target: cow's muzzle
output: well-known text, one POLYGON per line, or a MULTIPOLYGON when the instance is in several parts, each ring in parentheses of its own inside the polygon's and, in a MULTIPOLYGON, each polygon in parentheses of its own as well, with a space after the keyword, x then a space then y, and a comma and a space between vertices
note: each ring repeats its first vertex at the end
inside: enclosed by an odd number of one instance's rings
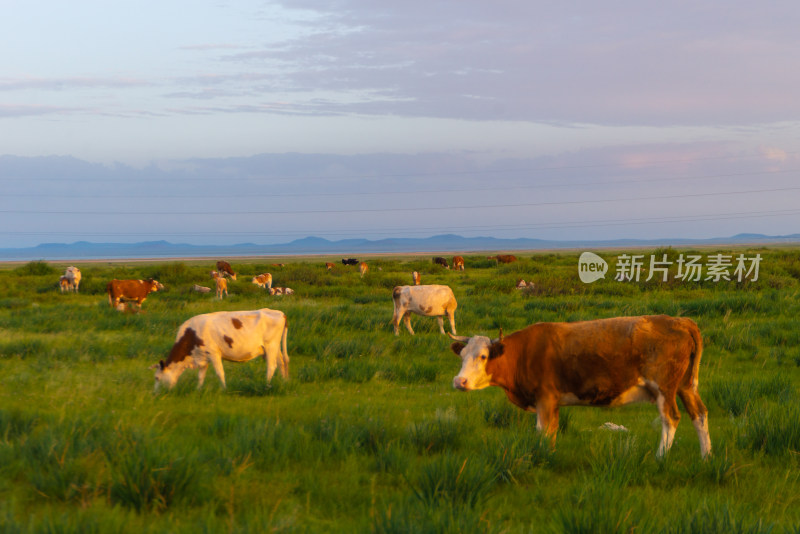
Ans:
POLYGON ((468 379, 460 376, 456 376, 453 380, 453 388, 463 391, 468 391, 467 383, 468 385, 468 379))

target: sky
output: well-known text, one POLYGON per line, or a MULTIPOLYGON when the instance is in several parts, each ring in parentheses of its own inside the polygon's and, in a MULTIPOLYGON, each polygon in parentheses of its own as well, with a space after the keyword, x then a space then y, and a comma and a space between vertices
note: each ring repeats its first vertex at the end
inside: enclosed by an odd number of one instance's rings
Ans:
POLYGON ((440 234, 573 240, 637 238, 707 238, 747 233, 800 234, 800 11, 795 2, 780 0, 757 5, 740 0, 699 2, 574 1, 564 2, 485 0, 377 2, 373 0, 291 1, 0 1, 0 184, 0 248, 32 246, 41 243, 166 241, 198 244, 281 243, 312 235, 335 240, 348 238, 423 237, 440 234))

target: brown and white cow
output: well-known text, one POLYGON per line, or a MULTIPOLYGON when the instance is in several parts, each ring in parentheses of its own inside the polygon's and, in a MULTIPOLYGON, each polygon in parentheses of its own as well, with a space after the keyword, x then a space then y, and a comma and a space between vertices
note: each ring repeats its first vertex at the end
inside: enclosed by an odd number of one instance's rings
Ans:
POLYGON ((465 270, 464 259, 462 256, 454 256, 452 259, 453 270, 458 270, 463 271, 465 270))
POLYGON ((444 314, 449 318, 452 334, 456 333, 455 321, 454 317, 457 303, 451 288, 445 285, 417 285, 413 286, 396 286, 393 290, 394 313, 392 321, 395 335, 399 335, 399 323, 402 318, 411 335, 415 335, 410 322, 410 313, 431 317, 436 317, 441 333, 445 334, 443 319, 444 314))
POLYGON ((216 268, 220 275, 225 276, 229 276, 231 279, 236 280, 236 274, 233 270, 231 266, 228 262, 222 260, 216 261, 216 268))
POLYGON ((275 296, 290 295, 294 294, 294 290, 288 287, 276 287, 268 289, 271 296, 275 296))
POLYGON ((79 287, 82 276, 80 270, 76 267, 70 266, 66 268, 65 273, 60 279, 60 283, 61 291, 71 291, 78 292, 79 287), (66 285, 63 281, 66 280, 66 285))
POLYGON ((263 308, 251 311, 227 311, 197 315, 184 322, 179 328, 175 342, 166 360, 152 366, 155 371, 155 389, 162 387, 172 388, 186 369, 198 369, 198 389, 203 385, 208 365, 212 365, 222 384, 226 388, 225 376, 222 361, 245 362, 262 355, 267 364, 266 379, 268 384, 278 367, 286 380, 289 373, 289 359, 287 349, 288 322, 283 312, 263 308))
POLYGON ((516 256, 512 255, 498 255, 494 256, 489 256, 486 258, 490 260, 494 259, 498 263, 511 263, 517 261, 516 256))
POLYGON ((163 285, 154 279, 142 280, 121 280, 113 279, 107 285, 107 292, 110 305, 114 308, 119 308, 121 302, 135 301, 140 308, 149 293, 164 289, 163 285))
POLYGON ((72 291, 73 287, 70 279, 67 276, 63 275, 59 277, 59 285, 61 293, 65 292, 72 291))
POLYGON ((367 272, 368 272, 369 268, 368 264, 365 262, 360 262, 359 267, 360 276, 362 279, 367 272))
POLYGON ((227 280, 224 276, 219 276, 215 279, 216 297, 222 300, 223 296, 228 296, 228 287, 227 280))
POLYGON ((273 279, 271 273, 263 273, 252 278, 252 283, 262 288, 268 289, 272 287, 273 279))
POLYGON ((326 269, 330 271, 331 270, 332 270, 335 265, 335 264, 330 262, 326 262, 325 265, 326 269))
POLYGON ((414 285, 420 285, 421 281, 421 277, 419 273, 420 272, 414 271, 412 273, 412 278, 414 282, 414 285))
POLYGON ((537 413, 537 428, 545 432, 555 445, 560 405, 615 406, 648 400, 657 404, 662 423, 662 431, 658 454, 662 456, 670 449, 680 417, 675 394, 681 398, 698 434, 701 455, 706 457, 711 451, 706 409, 698 393, 698 374, 702 351, 702 338, 697 326, 691 319, 660 316, 621 317, 570 323, 538 323, 504 337, 493 340, 483 336, 465 337, 452 336, 456 341, 450 349, 462 358, 462 368, 453 381, 454 388, 467 391, 497 386, 504 390, 509 400, 519 408, 537 413))

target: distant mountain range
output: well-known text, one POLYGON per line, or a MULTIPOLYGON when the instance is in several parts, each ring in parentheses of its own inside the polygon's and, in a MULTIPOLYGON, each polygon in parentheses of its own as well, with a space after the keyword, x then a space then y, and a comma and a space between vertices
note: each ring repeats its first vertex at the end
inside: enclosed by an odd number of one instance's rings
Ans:
POLYGON ((348 255, 379 253, 416 253, 543 250, 550 249, 586 249, 671 246, 690 246, 800 243, 800 234, 781 236, 770 236, 759 234, 740 234, 726 238, 692 239, 685 238, 640 240, 632 239, 609 240, 559 241, 523 238, 513 239, 503 239, 490 237, 466 237, 448 234, 422 238, 396 238, 376 240, 352 239, 333 241, 317 237, 308 237, 283 244, 261 245, 250 243, 230 245, 203 245, 175 244, 164 241, 154 241, 134 243, 93 243, 82 241, 69 244, 49 243, 27 248, 12 248, 0 249, 0 261, 61 260, 138 258, 164 258, 240 256, 274 256, 319 254, 348 255))

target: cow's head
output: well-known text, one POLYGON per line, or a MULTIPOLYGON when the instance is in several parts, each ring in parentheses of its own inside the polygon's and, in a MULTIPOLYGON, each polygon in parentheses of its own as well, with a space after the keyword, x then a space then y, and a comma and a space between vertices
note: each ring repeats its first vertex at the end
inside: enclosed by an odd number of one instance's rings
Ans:
POLYGON ((155 292, 160 290, 164 290, 164 286, 161 283, 154 279, 148 279, 147 281, 149 284, 149 291, 151 292, 155 292))
POLYGON ((487 370, 487 362, 501 355, 504 351, 502 329, 498 339, 492 340, 485 336, 475 336, 471 337, 450 335, 455 341, 451 346, 451 350, 462 359, 462 366, 459 373, 453 380, 453 387, 463 391, 483 389, 491 385, 491 375, 487 370))
POLYGON ((155 382, 154 391, 157 392, 163 388, 169 390, 174 387, 182 373, 187 369, 193 366, 193 362, 191 358, 186 358, 184 361, 167 364, 162 360, 148 368, 155 370, 155 382))

